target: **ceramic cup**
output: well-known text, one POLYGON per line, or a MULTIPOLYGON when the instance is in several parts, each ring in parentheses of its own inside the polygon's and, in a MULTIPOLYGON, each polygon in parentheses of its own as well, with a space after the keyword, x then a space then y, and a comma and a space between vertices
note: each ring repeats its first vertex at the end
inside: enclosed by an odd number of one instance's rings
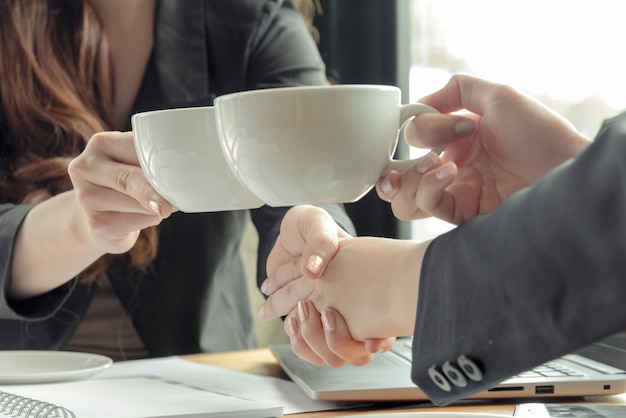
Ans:
POLYGON ((217 134, 215 122, 215 112, 213 107, 196 107, 154 111, 135 114, 131 118, 135 147, 143 173, 156 191, 182 212, 213 212, 256 208, 264 203, 248 190, 237 178, 224 157, 217 134))
POLYGON ((400 129, 411 117, 424 113, 437 113, 435 109, 424 104, 401 104, 401 90, 392 86, 370 85, 336 85, 332 86, 278 88, 235 93, 218 97, 215 102, 217 126, 225 156, 240 179, 255 195, 271 206, 288 206, 307 203, 354 202, 366 194, 381 176, 392 169, 403 170, 415 161, 394 161, 392 157, 396 148, 400 129))

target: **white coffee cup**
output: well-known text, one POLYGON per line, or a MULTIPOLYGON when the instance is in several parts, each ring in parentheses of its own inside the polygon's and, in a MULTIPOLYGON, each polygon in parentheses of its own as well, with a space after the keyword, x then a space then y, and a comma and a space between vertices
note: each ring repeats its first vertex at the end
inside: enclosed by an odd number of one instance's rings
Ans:
POLYGON ((159 194, 178 209, 184 212, 213 212, 256 208, 264 204, 240 182, 225 159, 217 135, 215 121, 215 112, 213 107, 195 107, 154 111, 139 113, 132 116, 131 120, 136 151, 142 170, 148 181, 159 194))
POLYGON ((401 90, 392 86, 370 85, 337 85, 331 86, 277 88, 234 93, 218 97, 215 102, 217 126, 225 156, 241 181, 257 196, 270 206, 288 206, 307 203, 353 202, 365 195, 382 175, 391 170, 402 170, 416 162, 410 160, 396 161, 392 159, 397 143, 400 129, 411 117, 424 113, 437 113, 436 109, 420 103, 401 105, 401 90))

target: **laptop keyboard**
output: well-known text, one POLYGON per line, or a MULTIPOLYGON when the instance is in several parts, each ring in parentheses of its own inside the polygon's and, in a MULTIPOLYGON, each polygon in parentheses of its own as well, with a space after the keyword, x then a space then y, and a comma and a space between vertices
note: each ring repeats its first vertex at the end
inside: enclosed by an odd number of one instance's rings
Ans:
POLYGON ((396 354, 410 362, 412 361, 412 338, 398 338, 392 347, 392 351, 396 354))
MULTIPOLYGON (((588 375, 581 371, 568 366, 561 361, 550 361, 534 368, 533 369, 514 376, 516 378, 529 378, 548 377, 552 378, 567 377, 584 377, 588 375)), ((391 351, 410 362, 412 361, 412 338, 398 338, 391 351)))
POLYGON ((559 362, 548 362, 529 371, 524 372, 517 375, 514 377, 525 378, 548 377, 582 377, 587 376, 581 372, 567 366, 559 362))

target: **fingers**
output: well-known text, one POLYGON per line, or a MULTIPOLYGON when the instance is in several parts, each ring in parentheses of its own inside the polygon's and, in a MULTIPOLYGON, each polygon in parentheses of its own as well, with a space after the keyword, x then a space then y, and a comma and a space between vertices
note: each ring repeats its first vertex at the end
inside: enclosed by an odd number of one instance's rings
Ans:
POLYGON ((287 258, 285 262, 277 267, 273 267, 269 273, 268 278, 264 280, 260 287, 261 292, 265 295, 268 296, 272 294, 279 289, 286 285, 291 281, 297 279, 302 278, 301 261, 301 256, 289 256, 292 258, 287 258))
POLYGON ((149 215, 134 213, 116 213, 109 211, 90 211, 85 213, 86 218, 89 226, 89 232, 94 240, 104 247, 107 252, 118 253, 127 251, 134 243, 134 239, 138 234, 140 230, 160 223, 163 218, 154 214, 149 215))
POLYGON ((269 297, 264 305, 259 309, 258 314, 260 318, 269 320, 288 313, 293 310, 298 301, 308 298, 313 290, 312 283, 307 283, 306 279, 318 277, 323 274, 327 264, 334 256, 337 251, 340 238, 347 238, 349 235, 339 227, 328 213, 322 209, 307 205, 301 205, 289 209, 282 222, 280 234, 267 260, 267 268, 268 278, 261 284, 261 291, 269 297))
POLYGON ((352 364, 358 366, 367 364, 372 360, 375 352, 368 351, 362 341, 357 341, 352 338, 347 325, 344 319, 336 310, 330 308, 322 312, 321 316, 326 343, 330 349, 335 355, 352 364))
POLYGON ((415 166, 401 173, 391 172, 377 182, 376 189, 378 194, 381 199, 391 203, 391 207, 395 217, 402 220, 412 220, 432 216, 451 222, 454 218, 455 204, 453 197, 446 189, 453 183, 458 174, 458 169, 455 163, 449 162, 443 164, 440 158, 433 152, 426 156, 415 166))
POLYGON ((290 281, 267 297, 266 301, 259 309, 257 313, 258 317, 263 320, 271 320, 288 314, 296 308, 299 301, 308 299, 315 289, 313 279, 303 277, 290 281))
POLYGON ((367 364, 373 359, 374 353, 385 351, 392 347, 394 339, 379 339, 370 341, 370 347, 374 350, 369 352, 363 341, 355 341, 351 336, 346 323, 342 316, 335 309, 327 309, 321 315, 310 301, 301 301, 298 305, 296 312, 292 312, 285 320, 285 331, 289 337, 292 349, 298 356, 315 365, 327 364, 331 367, 341 367, 347 362, 357 366, 367 364))
POLYGON ((286 317, 283 324, 286 335, 289 337, 292 350, 296 355, 312 364, 320 366, 324 364, 324 360, 317 355, 306 342, 300 333, 299 322, 295 311, 286 317))
MULTIPOLYGON (((332 351, 326 342, 326 338, 322 325, 320 313, 315 308, 313 304, 306 299, 298 303, 297 312, 297 332, 293 333, 293 329, 288 330, 293 334, 289 334, 290 338, 292 349, 298 356, 316 365, 327 364, 332 367, 338 367, 343 366, 346 362, 332 351)), ((295 324, 294 320, 290 320, 291 325, 295 324)))
POLYGON ((156 214, 162 217, 168 217, 175 209, 152 188, 142 172, 137 159, 133 141, 132 132, 104 132, 93 135, 90 139, 84 152, 72 161, 68 167, 68 171, 76 189, 80 190, 82 186, 89 184, 93 186, 114 190, 130 197, 139 204, 126 209, 130 211, 156 214))
POLYGON ((402 183, 406 187, 401 187, 400 191, 396 193, 391 202, 392 212, 401 219, 414 219, 407 216, 418 210, 448 222, 454 222, 455 204, 453 196, 446 190, 454 181, 458 173, 458 168, 452 161, 442 165, 432 169, 422 175, 418 183, 414 183, 409 177, 409 175, 402 179, 402 183))
POLYGON ((389 351, 393 346, 395 342, 396 338, 392 337, 393 338, 376 338, 366 339, 364 343, 365 348, 368 352, 373 353, 381 353, 389 351))
POLYGON ((453 142, 472 135, 477 131, 477 122, 474 115, 470 115, 430 114, 423 114, 415 117, 408 123, 404 131, 405 140, 410 146, 421 148, 441 149, 453 142))
POLYGON ((82 172, 90 168, 77 164, 73 164, 71 170, 74 176, 81 176, 81 182, 88 182, 89 187, 84 187, 84 183, 75 189, 80 200, 84 202, 88 202, 93 208, 103 212, 110 211, 129 213, 138 213, 146 215, 155 215, 154 211, 145 208, 133 197, 108 187, 102 186, 91 182, 89 178, 90 174, 82 174, 82 172))
POLYGON ((273 248, 268 257, 266 266, 269 280, 265 284, 264 293, 269 294, 287 282, 303 275, 310 277, 319 277, 323 272, 327 264, 337 251, 339 238, 349 236, 335 222, 329 214, 323 209, 308 205, 300 205, 292 208, 286 213, 281 224, 280 234, 273 248), (292 264, 296 258, 299 264, 292 264))
POLYGON ((299 225, 298 230, 301 231, 306 243, 302 252, 303 268, 303 273, 315 277, 321 276, 328 262, 334 255, 337 252, 339 236, 342 232, 330 215, 323 209, 311 206, 302 206, 301 210, 305 213, 297 219, 299 219, 299 225))
POLYGON ((414 193, 419 186, 422 176, 429 171, 443 165, 440 158, 436 153, 432 152, 420 158, 416 164, 407 169, 402 172, 392 171, 379 179, 376 185, 376 189, 378 194, 381 199, 391 203, 395 196, 400 190, 404 182, 405 188, 404 193, 408 193, 409 185, 414 193))
POLYGON ((419 101, 434 107, 441 113, 451 113, 462 109, 466 109, 476 114, 481 115, 485 114, 485 109, 491 101, 490 96, 503 86, 469 75, 459 74, 451 77, 446 85, 438 91, 422 98, 419 101))

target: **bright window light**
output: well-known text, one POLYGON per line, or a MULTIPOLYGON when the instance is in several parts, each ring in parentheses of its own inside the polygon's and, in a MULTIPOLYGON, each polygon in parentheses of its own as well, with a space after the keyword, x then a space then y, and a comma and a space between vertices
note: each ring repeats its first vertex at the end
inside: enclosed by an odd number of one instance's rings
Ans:
MULTIPOLYGON (((593 139, 604 119, 615 115, 626 108, 626 54, 622 49, 626 34, 626 26, 623 21, 626 4, 615 0, 597 0, 593 2, 579 2, 568 0, 526 0, 522 1, 500 0, 411 0, 412 16, 412 67, 410 73, 410 101, 416 101, 421 97, 442 87, 452 74, 462 72, 513 85, 535 97, 571 121, 581 133, 593 139)), ((426 239, 450 229, 451 225, 432 219, 414 221, 412 234, 415 239, 426 239)), ((413 155, 422 154, 422 150, 411 150, 413 155)))

